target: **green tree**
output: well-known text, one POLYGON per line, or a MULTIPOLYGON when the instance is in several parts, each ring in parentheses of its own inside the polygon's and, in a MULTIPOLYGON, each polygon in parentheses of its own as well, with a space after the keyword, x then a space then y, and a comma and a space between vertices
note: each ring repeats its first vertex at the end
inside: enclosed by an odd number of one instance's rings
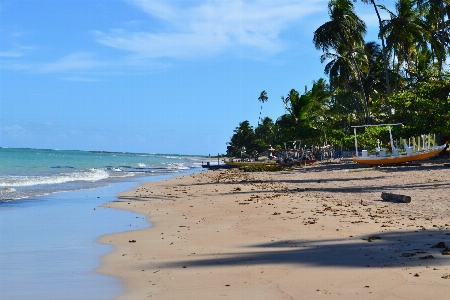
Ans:
POLYGON ((396 85, 396 90, 398 87, 398 81, 400 74, 400 67, 405 66, 406 75, 410 76, 409 70, 413 68, 414 56, 420 49, 426 48, 427 34, 422 22, 419 17, 420 16, 418 12, 415 8, 412 0, 399 0, 395 5, 395 13, 383 6, 379 6, 390 14, 390 20, 384 20, 381 34, 386 36, 387 47, 393 52, 398 61, 396 70, 397 74, 396 85))
MULTIPOLYGON (((276 127, 272 119, 268 117, 265 117, 255 130, 255 138, 258 140, 262 141, 264 145, 269 145, 274 143, 275 142, 276 132, 276 127)), ((262 149, 258 149, 259 152, 262 149)))
POLYGON ((236 154, 240 154, 240 150, 245 150, 249 154, 254 148, 255 134, 252 127, 249 122, 250 121, 245 120, 245 121, 239 123, 239 126, 235 128, 233 136, 231 137, 230 144, 232 146, 237 150, 236 154))
POLYGON ((305 112, 303 115, 304 123, 308 125, 308 127, 312 128, 325 132, 327 127, 329 127, 331 121, 332 123, 334 115, 330 113, 330 108, 332 101, 332 92, 330 88, 325 79, 321 78, 318 80, 312 82, 312 87, 308 92, 305 86, 305 94, 300 97, 307 99, 303 101, 308 104, 305 107, 305 112))
POLYGON ((383 63, 384 57, 380 45, 375 42, 370 42, 365 44, 364 51, 366 55, 368 64, 367 72, 363 82, 365 91, 371 106, 373 119, 374 121, 383 123, 383 119, 392 114, 392 110, 389 106, 386 101, 387 96, 385 92, 386 90, 384 75, 385 75, 383 63))
POLYGON ((449 6, 450 2, 449 0, 416 0, 416 2, 419 12, 423 16, 424 22, 424 27, 429 34, 430 40, 429 39, 430 46, 434 55, 437 59, 439 72, 443 72, 443 62, 444 62, 448 51, 449 41, 449 25, 445 19, 445 15, 447 12, 447 17, 450 18, 450 10, 449 6))
MULTIPOLYGON (((353 141, 351 125, 373 122, 377 124, 402 122, 406 126, 395 128, 396 136, 411 137, 427 133, 435 133, 442 138, 450 139, 450 75, 443 66, 450 53, 450 0, 397 0, 392 11, 379 4, 377 0, 360 0, 365 3, 373 5, 379 21, 381 46, 374 42, 364 43, 365 25, 356 15, 350 0, 330 0, 328 7, 330 20, 318 28, 314 33, 313 41, 316 48, 322 50, 321 62, 325 63, 324 72, 328 77, 328 82, 321 78, 312 82, 311 90, 306 87, 303 94, 294 89, 281 98, 287 112, 277 118, 275 123, 269 118, 261 118, 262 104, 267 101, 267 93, 263 91, 258 99, 261 103, 260 119, 254 132, 248 121, 241 122, 235 130, 230 143, 239 150, 245 148, 249 154, 254 150, 263 151, 270 144, 277 148, 286 142, 296 140, 303 140, 303 144, 316 143, 326 134, 327 141, 347 147, 353 147, 353 141), (378 9, 385 9, 389 14, 389 19, 381 20, 378 9)), ((374 147, 376 139, 388 141, 388 131, 369 128, 361 133, 360 141, 368 147, 374 147)))
POLYGON ((268 101, 268 97, 266 92, 264 89, 260 94, 259 98, 258 99, 261 103, 260 113, 258 121, 258 126, 259 124, 259 122, 262 121, 262 105, 263 103, 268 101))
POLYGON ((404 136, 417 136, 418 134, 433 133, 439 133, 446 138, 450 137, 450 73, 443 77, 437 73, 426 75, 427 80, 416 84, 408 90, 396 93, 389 98, 390 105, 396 110, 391 120, 395 122, 400 122, 404 124, 403 133, 404 136))
POLYGON ((326 53, 332 49, 336 52, 341 51, 340 55, 349 57, 352 64, 355 79, 359 82, 361 97, 363 101, 365 110, 365 123, 370 125, 369 105, 364 90, 362 79, 362 75, 358 61, 357 56, 361 56, 363 52, 364 40, 363 36, 365 35, 366 31, 365 23, 356 15, 353 4, 348 0, 331 0, 328 5, 330 20, 318 28, 314 33, 313 41, 317 49, 321 49, 326 53), (343 51, 346 55, 342 55, 343 51))
POLYGON ((298 124, 295 117, 291 114, 288 113, 281 116, 276 120, 277 136, 275 144, 278 145, 282 145, 284 142, 299 139, 298 132, 297 134, 298 124))
POLYGON ((299 92, 292 88, 286 98, 284 96, 280 96, 284 104, 286 111, 293 117, 295 121, 297 121, 302 118, 304 113, 305 113, 304 107, 306 106, 305 99, 300 97, 300 96, 299 92))
MULTIPOLYGON (((385 75, 386 91, 387 95, 390 96, 391 94, 390 84, 390 80, 388 62, 388 52, 386 48, 384 36, 381 34, 383 25, 381 17, 376 3, 375 0, 360 0, 364 3, 368 4, 372 4, 373 6, 378 19, 379 25, 379 40, 380 38, 382 45, 383 61, 384 73, 385 71, 384 77, 385 75)), ((355 2, 358 0, 354 0, 355 2)))
POLYGON ((277 120, 277 124, 280 130, 280 137, 284 138, 278 142, 285 142, 289 140, 296 140, 311 141, 317 139, 317 137, 326 131, 327 123, 331 117, 328 112, 331 101, 330 99, 332 94, 326 81, 322 78, 317 81, 313 81, 312 89, 308 90, 305 86, 305 92, 301 95, 294 89, 291 90, 286 98, 282 96, 282 100, 288 113, 284 115, 277 120))
POLYGON ((363 121, 359 123, 364 123, 364 115, 361 108, 361 105, 357 96, 354 92, 354 79, 352 75, 352 70, 350 61, 348 57, 341 55, 345 51, 339 51, 335 53, 326 52, 321 57, 321 63, 328 61, 323 72, 330 77, 330 83, 334 90, 342 92, 345 91, 346 99, 350 100, 352 101, 340 101, 338 105, 346 107, 347 113, 355 113, 358 119, 363 121))

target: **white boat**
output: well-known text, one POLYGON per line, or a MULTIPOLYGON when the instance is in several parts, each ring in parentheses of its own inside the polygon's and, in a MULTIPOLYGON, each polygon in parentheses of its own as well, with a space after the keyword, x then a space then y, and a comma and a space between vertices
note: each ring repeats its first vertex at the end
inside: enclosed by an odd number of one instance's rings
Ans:
POLYGON ((402 125, 400 122, 396 124, 365 125, 359 126, 351 126, 354 128, 355 140, 355 150, 357 147, 356 128, 360 127, 373 126, 388 126, 390 137, 391 149, 393 149, 392 153, 389 155, 383 150, 378 147, 377 150, 377 155, 368 155, 367 149, 362 151, 362 156, 358 156, 358 151, 356 151, 356 156, 352 157, 352 160, 357 163, 371 165, 378 165, 397 164, 410 162, 417 161, 429 158, 441 152, 448 147, 448 142, 443 145, 432 147, 431 148, 429 140, 427 145, 424 144, 424 146, 421 150, 413 151, 413 149, 404 143, 406 154, 399 154, 398 150, 394 146, 391 130, 391 126, 402 125))

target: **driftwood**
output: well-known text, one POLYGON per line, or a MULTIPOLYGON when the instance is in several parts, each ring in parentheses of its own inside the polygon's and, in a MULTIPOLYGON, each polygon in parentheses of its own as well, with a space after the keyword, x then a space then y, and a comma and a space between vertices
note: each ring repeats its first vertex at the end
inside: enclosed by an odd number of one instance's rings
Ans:
POLYGON ((397 194, 382 192, 381 194, 381 198, 388 201, 390 200, 406 203, 410 203, 411 201, 411 197, 409 196, 397 194))

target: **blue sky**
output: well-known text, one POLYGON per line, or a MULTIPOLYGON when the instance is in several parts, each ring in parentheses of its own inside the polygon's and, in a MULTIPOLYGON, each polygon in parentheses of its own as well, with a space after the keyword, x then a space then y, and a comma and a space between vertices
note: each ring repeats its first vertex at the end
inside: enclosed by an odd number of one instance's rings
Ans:
MULTIPOLYGON (((260 107, 258 97, 263 89, 267 92, 269 99, 263 106, 262 115, 275 119, 285 113, 281 97, 294 88, 300 92, 314 80, 324 76, 319 52, 312 43, 313 33, 319 26, 329 20, 327 8, 328 1, 318 0, 169 0, 75 0, 29 0, 0 0, 0 147, 18 147, 189 154, 210 154, 225 153, 226 145, 240 121, 248 120, 256 128, 260 107)), ((368 25, 368 41, 377 40, 377 19, 372 7, 358 2, 355 6, 358 14, 368 25)), ((383 4, 392 10, 393 0, 384 0, 383 4)))

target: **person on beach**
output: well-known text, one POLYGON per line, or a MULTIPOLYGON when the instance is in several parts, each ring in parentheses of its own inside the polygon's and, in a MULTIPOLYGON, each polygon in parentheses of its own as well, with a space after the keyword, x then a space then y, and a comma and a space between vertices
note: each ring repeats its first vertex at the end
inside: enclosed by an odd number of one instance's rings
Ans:
POLYGON ((258 161, 258 159, 259 155, 257 151, 255 149, 254 154, 254 160, 257 161, 258 161))

